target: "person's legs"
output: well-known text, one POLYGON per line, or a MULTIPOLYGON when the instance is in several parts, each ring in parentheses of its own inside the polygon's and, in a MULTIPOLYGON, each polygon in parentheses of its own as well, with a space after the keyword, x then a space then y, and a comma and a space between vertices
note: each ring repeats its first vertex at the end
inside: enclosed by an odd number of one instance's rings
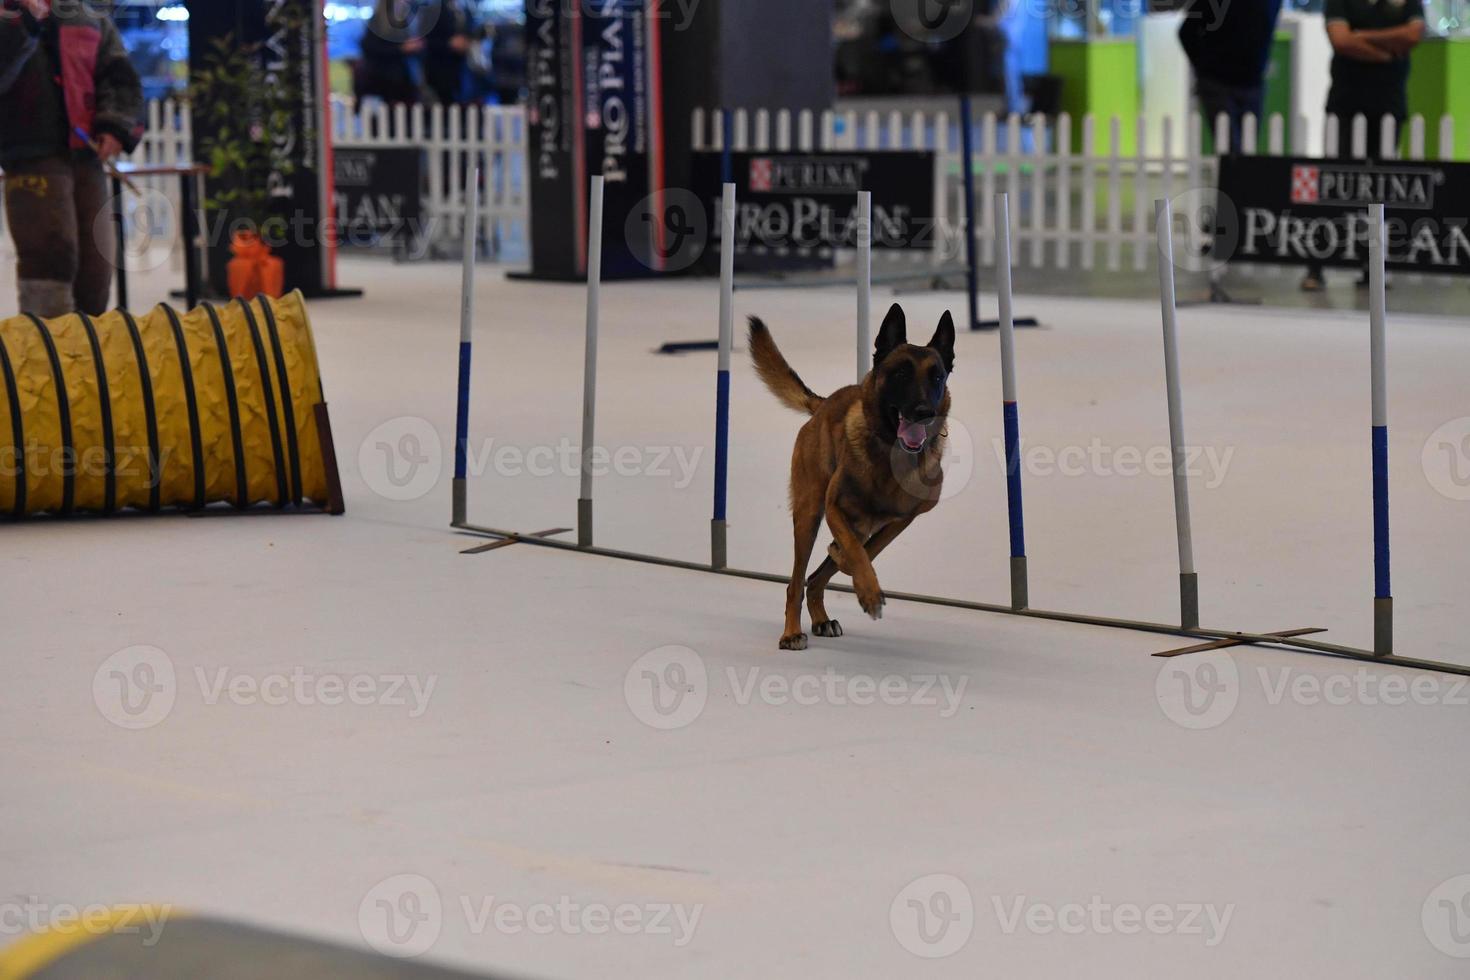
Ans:
POLYGON ((73 286, 78 266, 77 220, 73 197, 71 164, 63 158, 47 158, 10 164, 4 186, 7 220, 17 253, 17 275, 20 310, 46 318, 63 316, 74 310, 73 286))
POLYGON ((116 240, 111 211, 111 195, 108 180, 99 161, 92 159, 73 163, 73 175, 78 242, 78 266, 73 295, 78 310, 97 317, 111 308, 111 288, 115 262, 116 240))

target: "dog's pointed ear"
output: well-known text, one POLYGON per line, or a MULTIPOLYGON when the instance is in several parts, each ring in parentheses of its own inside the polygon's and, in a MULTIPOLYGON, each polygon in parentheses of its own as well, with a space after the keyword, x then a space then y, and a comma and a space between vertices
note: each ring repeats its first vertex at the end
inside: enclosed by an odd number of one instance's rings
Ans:
POLYGON ((946 311, 941 319, 934 335, 929 342, 927 346, 939 353, 947 373, 952 373, 955 359, 954 351, 956 335, 954 321, 950 312, 946 311))
POLYGON ((888 312, 884 320, 875 343, 873 366, 877 368, 892 351, 907 342, 906 329, 906 316, 901 306, 895 302, 888 312))

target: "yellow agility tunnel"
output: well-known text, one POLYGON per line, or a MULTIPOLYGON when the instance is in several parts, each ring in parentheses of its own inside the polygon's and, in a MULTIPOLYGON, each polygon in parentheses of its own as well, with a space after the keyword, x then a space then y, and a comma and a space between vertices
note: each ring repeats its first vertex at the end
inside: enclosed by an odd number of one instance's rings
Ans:
POLYGON ((47 321, 28 314, 0 321, 0 516, 201 509, 222 502, 243 510, 257 505, 300 508, 310 505, 333 514, 344 510, 314 341, 300 292, 277 299, 237 300, 180 313, 162 305, 140 317, 118 310, 93 318, 79 313, 47 321))

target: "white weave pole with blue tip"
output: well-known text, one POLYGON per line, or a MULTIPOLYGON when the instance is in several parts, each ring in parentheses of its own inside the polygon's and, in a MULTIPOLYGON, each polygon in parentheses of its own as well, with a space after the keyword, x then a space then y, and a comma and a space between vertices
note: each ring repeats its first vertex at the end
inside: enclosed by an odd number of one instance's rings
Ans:
POLYGON ((480 170, 477 166, 467 196, 464 230, 458 397, 456 420, 455 464, 452 492, 453 524, 459 527, 467 522, 467 480, 472 336, 474 301, 473 293, 480 206, 480 170))
POLYGON ((1012 609, 1021 610, 1029 608, 1029 586, 1024 527, 1018 403, 1014 337, 1015 323, 1013 307, 1009 197, 1007 193, 1001 192, 994 195, 996 222, 995 226, 996 266, 1003 395, 1003 417, 1008 499, 1008 519, 1010 539, 1012 609))
POLYGON ((1393 655, 1393 603, 1391 586, 1388 466, 1388 427, 1386 349, 1386 296, 1385 273, 1386 225, 1384 204, 1379 203, 1370 207, 1369 280, 1370 341, 1371 351, 1372 449, 1375 599, 1374 604, 1374 653, 1380 657, 1393 655))

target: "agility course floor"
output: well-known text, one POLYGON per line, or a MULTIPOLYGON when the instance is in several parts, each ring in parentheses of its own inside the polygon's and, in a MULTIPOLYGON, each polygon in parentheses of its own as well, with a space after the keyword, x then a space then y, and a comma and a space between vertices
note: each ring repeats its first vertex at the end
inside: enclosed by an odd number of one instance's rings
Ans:
MULTIPOLYGON (((310 305, 346 486, 348 515, 46 521, 0 528, 7 681, 0 693, 0 946, 18 919, 73 904, 151 901, 364 947, 376 901, 426 879, 442 906, 428 960, 534 978, 737 976, 1463 976, 1470 916, 1454 920, 1468 873, 1470 690, 1456 679, 1261 648, 1209 655, 1222 696, 1184 703, 1192 658, 1152 658, 1186 640, 893 602, 871 623, 847 594, 828 598, 847 633, 798 655, 778 653, 782 587, 515 545, 467 557, 480 540, 448 530, 459 270, 347 260, 341 277, 369 298, 310 305), (94 686, 108 657, 138 645, 163 651, 176 672, 176 700, 164 719, 139 731, 113 724, 94 686), (489 900, 515 908, 673 906, 698 919, 691 935, 498 928, 480 918, 489 900), (636 694, 641 657, 686 646, 707 673, 703 711, 680 727, 659 731, 636 694), (219 685, 295 676, 411 682, 370 704, 263 703, 219 685), (953 878, 970 898, 969 939, 946 958, 902 924, 913 910, 960 918, 953 878), (896 677, 902 689, 892 703, 854 704, 857 681, 896 677), (1172 924, 1154 931, 1128 916, 1158 907, 1172 924), (1386 677, 1427 678, 1406 698, 1386 677)), ((1326 639, 1372 645, 1367 318, 1360 315, 1193 309, 1180 312, 1187 438, 1207 451, 1191 488, 1205 625, 1255 631, 1327 626, 1326 639)), ((1017 310, 1047 325, 1018 335, 1022 429, 1029 446, 1067 456, 1066 465, 1029 455, 1025 476, 1032 601, 1049 608, 1168 621, 1178 614, 1169 475, 1124 475, 1168 439, 1156 305, 1019 296, 1017 310)), ((718 297, 709 283, 604 285, 598 439, 625 463, 597 481, 597 544, 706 561, 713 471, 714 355, 653 356, 661 342, 714 337, 718 297)), ((478 285, 470 514, 476 522, 531 531, 573 526, 578 478, 559 453, 580 432, 582 290, 509 281, 487 266, 478 285)), ((1470 507, 1439 444, 1470 411, 1470 332, 1464 319, 1395 316, 1389 321, 1394 561, 1399 653, 1467 664, 1465 583, 1470 580, 1470 507)), ((877 566, 885 587, 1004 603, 1008 591, 996 336, 969 335, 960 339, 953 393, 957 491, 887 551, 877 566)), ((730 564, 783 573, 791 560, 784 473, 799 420, 758 387, 739 344, 732 387, 730 564)), ((737 313, 762 315, 795 368, 819 392, 851 381, 853 294, 841 289, 740 294, 737 313)), ((915 340, 959 295, 905 296, 915 340)), ((133 283, 142 304, 163 299, 173 277, 164 270, 133 283)))

